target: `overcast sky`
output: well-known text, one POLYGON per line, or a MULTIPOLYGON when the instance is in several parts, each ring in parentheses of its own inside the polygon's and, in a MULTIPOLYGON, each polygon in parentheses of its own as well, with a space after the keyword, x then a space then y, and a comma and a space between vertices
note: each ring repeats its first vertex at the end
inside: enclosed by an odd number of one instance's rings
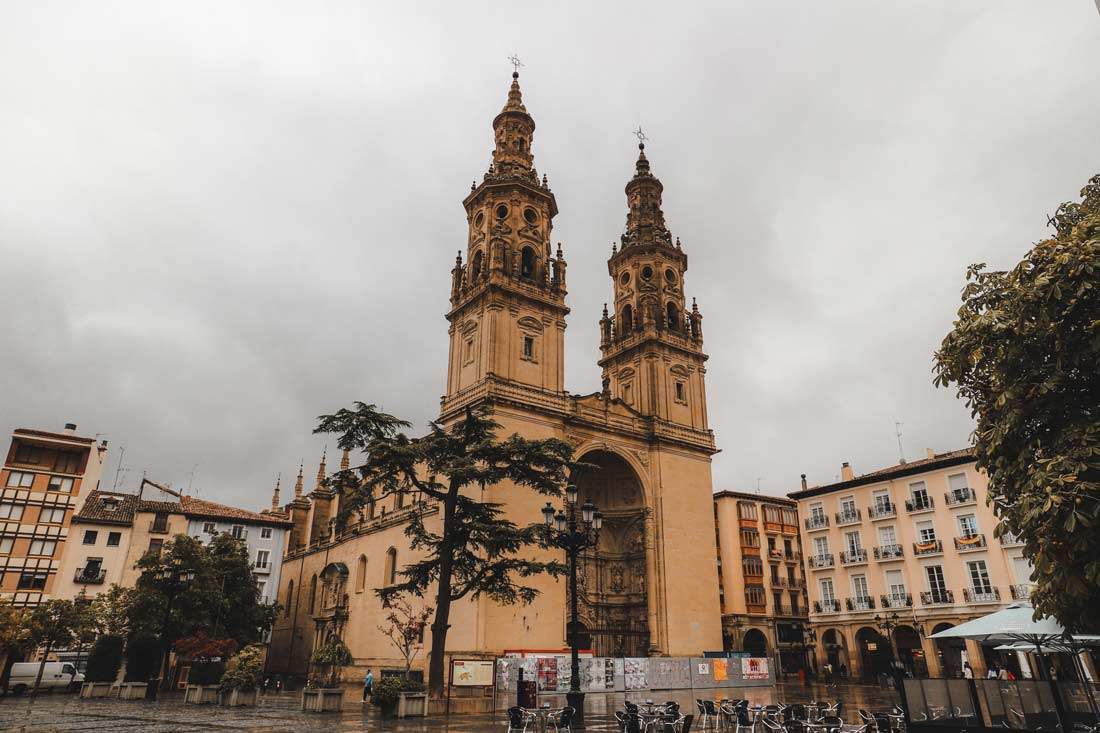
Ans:
POLYGON ((521 55, 524 101, 536 121, 535 166, 548 175, 560 208, 555 231, 570 265, 566 384, 581 394, 599 389, 597 319, 611 291, 605 261, 626 220, 624 185, 632 173, 638 124, 649 134, 648 155, 665 188, 666 221, 689 255, 686 295, 697 297, 704 320, 710 422, 722 451, 714 462, 715 488, 786 493, 804 471, 814 484, 834 480, 844 459, 862 473, 897 461, 896 420, 909 458, 966 446, 972 421, 952 392, 931 386, 931 355, 951 324, 968 263, 1009 266, 1047 232, 1044 218, 1100 170, 1100 16, 1092 0, 859 2, 585 3, 174 2, 24 2, 0 7, 0 353, 0 428, 60 429, 67 420, 111 441, 104 486, 110 489, 125 445, 120 488, 135 489, 142 472, 210 499, 263 507, 279 471, 288 490, 300 459, 311 477, 325 439, 310 435, 315 416, 362 399, 423 425, 437 414, 445 373, 450 268, 467 231, 460 201, 488 166, 492 122, 506 98, 512 52, 521 55))

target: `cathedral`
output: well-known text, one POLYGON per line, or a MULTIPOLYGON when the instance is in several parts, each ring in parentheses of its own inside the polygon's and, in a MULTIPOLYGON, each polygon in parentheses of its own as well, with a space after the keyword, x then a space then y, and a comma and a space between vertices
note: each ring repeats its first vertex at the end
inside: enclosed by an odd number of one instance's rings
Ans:
MULTIPOLYGON (((596 656, 693 656, 722 647, 713 517, 711 457, 717 451, 707 420, 702 318, 697 305, 686 297, 687 256, 664 222, 661 181, 653 174, 641 143, 633 174, 625 188, 628 209, 625 229, 607 262, 614 302, 600 317, 602 391, 585 395, 568 393, 564 383, 564 336, 568 317, 566 265, 561 246, 552 246, 553 221, 559 212, 553 192, 535 168, 532 147, 536 124, 525 108, 516 72, 503 108, 492 121, 495 144, 489 169, 463 200, 468 226, 467 242, 451 272, 450 309, 446 314, 450 347, 439 421, 449 425, 473 405, 491 405, 502 438, 514 433, 530 439, 557 437, 574 446, 576 459, 595 467, 573 477, 582 501, 591 498, 605 515, 599 543, 583 555, 577 593, 583 634, 596 656)), ((325 464, 323 457, 312 492, 305 493, 301 469, 291 502, 282 506, 276 493, 270 512, 285 514, 294 522, 277 597, 282 609, 271 635, 269 672, 305 675, 311 650, 330 630, 343 634, 360 672, 404 666, 396 649, 379 628, 385 616, 374 589, 394 582, 402 566, 418 559, 402 534, 411 512, 426 512, 429 529, 439 508, 390 496, 367 509, 358 523, 333 532, 340 497, 324 488, 325 464)), ((514 651, 559 651, 567 647, 567 580, 540 576, 532 581, 541 593, 531 605, 501 606, 485 598, 461 600, 451 608, 448 653, 486 658, 514 651)), ((542 496, 510 486, 486 486, 482 498, 505 505, 508 518, 520 525, 541 521, 542 496)), ((561 561, 560 550, 535 550, 561 561)), ((411 598, 415 608, 433 601, 411 598)))

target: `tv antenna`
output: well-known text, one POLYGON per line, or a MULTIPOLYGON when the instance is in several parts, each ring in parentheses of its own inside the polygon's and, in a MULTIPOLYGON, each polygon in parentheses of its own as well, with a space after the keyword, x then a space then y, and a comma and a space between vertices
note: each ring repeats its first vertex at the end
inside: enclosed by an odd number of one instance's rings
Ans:
MULTIPOLYGON (((115 476, 112 488, 112 491, 116 491, 122 473, 124 473, 123 462, 124 455, 126 451, 126 447, 124 445, 119 448, 119 458, 115 476)), ((124 471, 130 471, 127 467, 124 471)))
POLYGON ((899 463, 903 464, 906 463, 902 443, 902 432, 901 427, 903 423, 899 421, 895 423, 896 436, 898 444, 899 454, 899 463))

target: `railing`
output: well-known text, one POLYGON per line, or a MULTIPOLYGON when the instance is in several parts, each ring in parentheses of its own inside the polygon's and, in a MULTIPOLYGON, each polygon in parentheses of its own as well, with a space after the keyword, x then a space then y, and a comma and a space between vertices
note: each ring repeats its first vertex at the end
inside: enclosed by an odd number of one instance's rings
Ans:
POLYGON ((868 509, 868 517, 873 520, 892 517, 895 517, 897 512, 896 505, 891 502, 877 504, 872 504, 868 509))
POLYGON ((988 590, 983 590, 971 588, 963 588, 963 594, 965 603, 988 603, 1000 601, 1000 592, 998 588, 994 587, 988 590))
POLYGON ((931 496, 920 496, 905 501, 906 508, 908 512, 914 512, 930 510, 934 507, 934 502, 931 496))
POLYGON ((747 567, 743 566, 743 572, 746 577, 759 578, 763 578, 763 567, 762 565, 759 567, 747 567))
POLYGON ((850 511, 836 513, 836 524, 838 527, 845 524, 855 524, 855 523, 863 520, 863 513, 858 509, 853 509, 850 511))
POLYGON ((1015 584, 1010 586, 1010 593, 1013 600, 1025 600, 1029 599, 1034 588, 1034 584, 1028 583, 1023 584, 1015 584))
POLYGON ((839 613, 840 609, 839 601, 835 599, 827 599, 820 601, 814 601, 813 605, 816 613, 839 613))
POLYGON ((105 580, 106 570, 102 569, 86 571, 84 568, 78 568, 74 575, 74 582, 81 584, 102 584, 105 580))
POLYGON ((788 551, 784 550, 784 560, 790 562, 799 562, 802 558, 802 554, 798 551, 794 550, 788 551))
POLYGON ((863 563, 867 562, 867 551, 863 548, 857 548, 859 549, 844 551, 840 551, 840 562, 843 564, 848 564, 863 563))
POLYGON ((811 556, 809 559, 809 566, 812 568, 823 568, 834 567, 835 563, 833 554, 828 554, 811 556))
POLYGON ((1012 532, 1005 531, 1000 538, 1001 545, 1005 547, 1021 545, 1024 544, 1022 540, 1012 532))
POLYGON ((960 489, 955 489, 944 493, 945 501, 949 506, 967 504, 976 502, 976 494, 970 487, 960 489))
POLYGON ((953 591, 949 590, 937 591, 921 592, 920 596, 922 605, 945 605, 954 603, 953 591))
POLYGON ((771 560, 782 560, 784 557, 783 551, 779 549, 775 548, 769 548, 768 553, 768 558, 771 560))
POLYGON ((900 559, 904 557, 904 553, 903 546, 899 544, 893 544, 889 545, 877 546, 874 549, 874 558, 881 561, 887 560, 900 559))
POLYGON ((265 561, 257 560, 254 565, 255 568, 260 569, 267 569, 271 566, 271 562, 265 561))
POLYGON ((910 607, 914 604, 912 594, 907 593, 903 594, 891 593, 893 594, 884 594, 880 596, 880 600, 882 608, 897 608, 910 607))
POLYGON ((863 597, 859 598, 850 598, 846 599, 846 608, 850 611, 865 611, 874 610, 875 606, 874 598, 869 597, 863 597))
POLYGON ((807 530, 812 530, 825 528, 829 526, 829 518, 824 514, 817 516, 811 516, 805 520, 805 526, 807 530))
POLYGON ((925 542, 917 542, 913 543, 913 551, 915 556, 923 556, 939 554, 943 552, 941 540, 936 539, 925 542))
POLYGON ((961 538, 958 537, 954 538, 954 546, 957 551, 962 551, 982 549, 987 546, 984 533, 965 536, 961 538))

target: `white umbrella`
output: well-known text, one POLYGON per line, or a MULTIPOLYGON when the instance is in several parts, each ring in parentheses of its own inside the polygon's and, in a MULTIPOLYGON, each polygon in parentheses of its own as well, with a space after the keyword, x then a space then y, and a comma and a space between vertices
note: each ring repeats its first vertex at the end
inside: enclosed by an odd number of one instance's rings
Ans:
POLYGON ((958 625, 933 634, 931 638, 936 639, 959 638, 999 643, 1025 642, 1033 646, 1040 646, 1054 642, 1068 646, 1074 643, 1081 644, 1100 642, 1100 635, 1069 635, 1057 621, 1050 617, 1044 617, 1038 620, 1033 619, 1034 610, 1029 604, 1017 603, 990 614, 958 625))

